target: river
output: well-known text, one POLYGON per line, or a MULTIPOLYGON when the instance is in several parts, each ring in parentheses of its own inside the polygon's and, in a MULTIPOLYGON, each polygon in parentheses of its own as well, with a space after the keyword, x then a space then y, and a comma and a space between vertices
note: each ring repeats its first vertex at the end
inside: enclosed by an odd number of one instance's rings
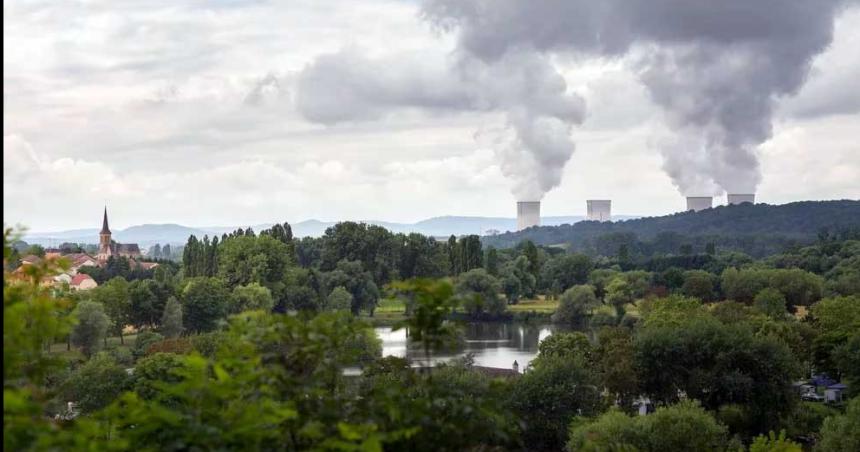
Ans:
MULTIPOLYGON (((442 352, 435 354, 431 360, 432 364, 446 361, 469 354, 473 355, 475 365, 489 367, 511 369, 514 361, 518 363, 520 373, 524 370, 537 354, 539 342, 560 328, 551 325, 512 323, 476 322, 464 324, 462 328, 465 340, 463 348, 455 352, 442 352)), ((390 327, 378 327, 375 331, 383 343, 383 356, 407 357, 416 365, 426 365, 421 345, 407 341, 407 331, 403 329, 394 332, 390 327)))

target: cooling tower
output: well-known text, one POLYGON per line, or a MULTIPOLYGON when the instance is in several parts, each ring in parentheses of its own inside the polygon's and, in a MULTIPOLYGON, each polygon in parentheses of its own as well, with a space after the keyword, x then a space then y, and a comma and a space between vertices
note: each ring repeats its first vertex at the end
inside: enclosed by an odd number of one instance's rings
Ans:
POLYGON ((748 203, 755 204, 755 194, 727 194, 727 200, 729 205, 748 203))
POLYGON ((521 201, 517 203, 517 230, 522 230, 534 226, 540 226, 540 201, 533 201, 527 202, 521 201))
POLYGON ((600 221, 602 222, 611 220, 611 200, 587 200, 587 221, 600 221))
POLYGON ((709 197, 687 197, 687 211, 700 211, 706 209, 712 208, 712 197, 708 196, 709 197))

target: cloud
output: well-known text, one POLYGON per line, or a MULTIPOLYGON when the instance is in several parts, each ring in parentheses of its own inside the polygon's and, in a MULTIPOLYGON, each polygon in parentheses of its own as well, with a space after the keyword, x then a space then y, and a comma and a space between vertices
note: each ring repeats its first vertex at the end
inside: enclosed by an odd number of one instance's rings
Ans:
POLYGON ((415 221, 430 213, 443 214, 451 212, 451 205, 433 203, 440 186, 457 195, 463 205, 476 209, 485 201, 482 191, 503 188, 504 180, 489 150, 480 150, 465 156, 392 162, 369 168, 333 160, 308 161, 298 166, 291 167, 260 159, 247 159, 186 171, 120 171, 103 163, 65 157, 52 158, 38 152, 22 137, 7 134, 4 138, 4 209, 10 222, 8 212, 26 212, 26 217, 13 219, 43 228, 58 216, 79 227, 84 227, 95 219, 87 207, 95 209, 106 202, 120 225, 153 222, 152 217, 199 226, 224 222, 224 212, 233 212, 237 222, 250 224, 272 221, 299 221, 312 217, 327 219, 368 219, 376 214, 388 218, 389 209, 398 209, 406 213, 398 219, 415 221), (64 202, 68 193, 76 194, 71 202, 64 202), (367 205, 376 205, 379 210, 369 211, 367 205))
POLYGON ((702 0, 610 0, 599 2, 585 0, 520 2, 515 0, 488 1, 430 0, 424 3, 424 15, 441 28, 457 33, 459 45, 466 53, 490 62, 505 58, 510 52, 562 53, 608 57, 633 55, 636 70, 654 102, 663 108, 668 122, 684 146, 670 145, 662 148, 668 172, 683 193, 705 189, 687 171, 704 171, 708 178, 730 192, 752 192, 761 179, 756 147, 771 137, 772 110, 777 97, 797 93, 806 78, 812 59, 832 42, 834 18, 843 2, 838 0, 804 1, 763 0, 754 2, 739 0, 717 2, 702 0), (704 151, 704 158, 694 155, 704 151), (691 164, 703 160, 705 165, 691 164))

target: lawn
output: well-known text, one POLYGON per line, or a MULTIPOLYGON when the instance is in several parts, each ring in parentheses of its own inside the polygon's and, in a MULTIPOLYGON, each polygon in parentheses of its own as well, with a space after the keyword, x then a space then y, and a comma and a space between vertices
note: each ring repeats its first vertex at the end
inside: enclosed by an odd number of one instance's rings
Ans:
MULTIPOLYGON (((121 344, 119 336, 107 338, 107 348, 119 347, 120 348, 130 348, 134 343, 136 339, 136 334, 125 334, 123 337, 124 344, 121 344)), ((59 342, 51 345, 50 349, 50 353, 55 354, 65 355, 68 357, 80 356, 80 353, 76 347, 72 346, 70 351, 67 348, 67 344, 64 342, 59 342)))
POLYGON ((527 312, 552 313, 558 308, 558 300, 547 300, 542 297, 535 299, 528 299, 520 300, 516 305, 508 305, 507 310, 510 312, 527 312))

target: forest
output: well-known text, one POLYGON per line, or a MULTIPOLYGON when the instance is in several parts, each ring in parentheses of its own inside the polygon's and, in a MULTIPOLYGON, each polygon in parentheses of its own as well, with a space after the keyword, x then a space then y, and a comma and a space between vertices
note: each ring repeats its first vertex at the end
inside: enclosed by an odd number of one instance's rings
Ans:
POLYGON ((495 235, 483 239, 487 245, 498 247, 511 247, 527 239, 539 245, 557 246, 594 256, 611 255, 623 244, 632 252, 639 252, 645 255, 676 252, 681 245, 688 245, 695 251, 702 251, 709 244, 715 244, 726 250, 740 251, 755 257, 762 257, 780 252, 787 247, 808 245, 814 242, 821 231, 857 228, 860 223, 860 201, 852 200, 834 201, 807 201, 776 205, 746 203, 737 205, 719 206, 699 212, 681 212, 671 215, 602 223, 593 221, 584 221, 569 225, 530 228, 526 230, 495 235))
MULTIPOLYGON (((68 266, 62 257, 22 266, 21 257, 38 249, 22 247, 11 228, 4 235, 4 446, 10 450, 664 450, 860 451, 860 276, 860 221, 849 222, 856 203, 826 204, 829 213, 839 205, 848 213, 825 229, 815 220, 776 241, 783 229, 764 226, 745 230, 771 238, 727 243, 728 226, 701 228, 686 213, 660 220, 664 226, 599 226, 612 230, 588 240, 587 252, 538 238, 543 228, 525 231, 513 245, 472 235, 439 240, 417 234, 394 234, 379 226, 348 222, 336 223, 320 238, 294 238, 288 222, 257 232, 245 228, 217 237, 189 237, 178 260, 159 259, 157 268, 143 272, 121 258, 112 258, 103 267, 82 267, 99 285, 94 290, 76 291, 40 283, 68 266), (406 359, 383 355, 374 324, 408 329, 409 339, 429 356, 462 344, 461 322, 539 321, 566 327, 541 341, 537 358, 520 374, 499 376, 483 371, 467 356, 430 367, 416 367, 406 359), (820 401, 831 386, 840 388, 839 400, 820 401), (686 230, 670 224, 687 220, 686 230), (637 410, 647 400, 647 415, 637 410)), ((731 214, 778 223, 789 217, 756 207, 731 214)))

